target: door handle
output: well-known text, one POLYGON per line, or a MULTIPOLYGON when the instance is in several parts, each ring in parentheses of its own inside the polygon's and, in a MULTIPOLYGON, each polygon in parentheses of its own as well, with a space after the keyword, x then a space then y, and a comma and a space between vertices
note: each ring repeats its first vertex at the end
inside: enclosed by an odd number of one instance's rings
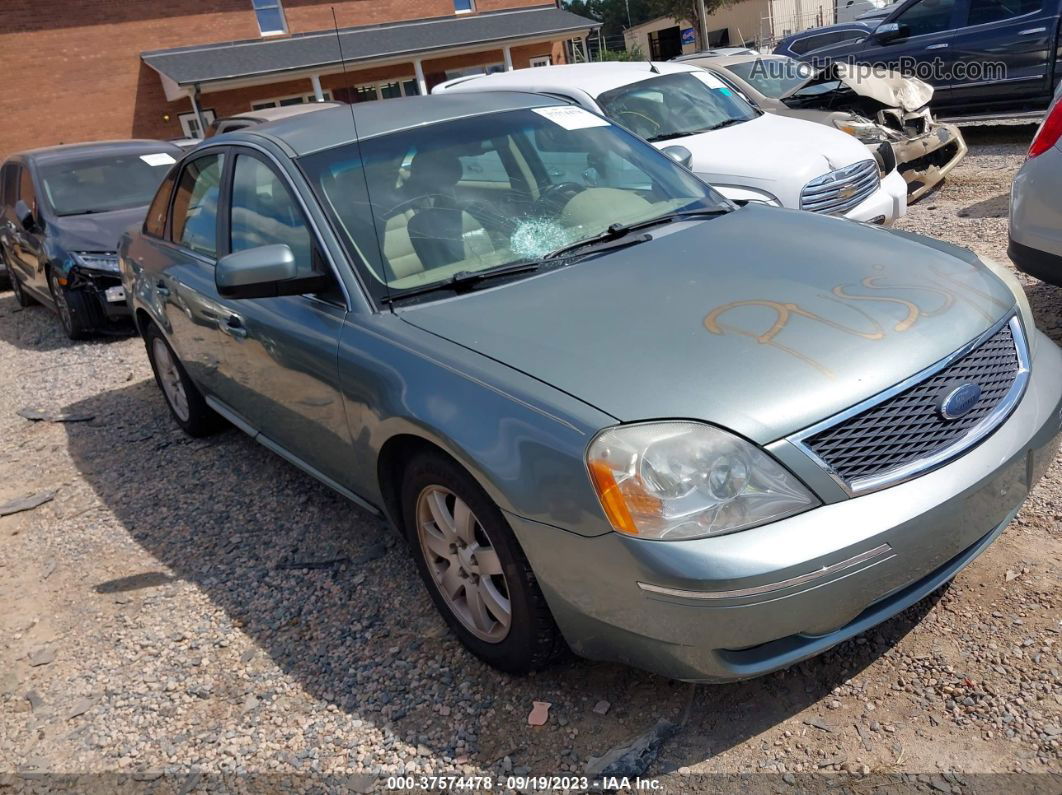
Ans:
POLYGON ((171 295, 171 291, 167 285, 163 282, 159 281, 156 286, 156 290, 159 295, 163 297, 168 297, 171 295))
POLYGON ((1032 28, 1020 31, 1018 34, 1020 36, 1026 36, 1038 34, 1046 32, 1046 27, 1040 26, 1042 27, 1032 28))
POLYGON ((939 44, 928 45, 926 48, 928 50, 942 49, 950 47, 948 43, 937 43, 939 44))
POLYGON ((236 339, 245 339, 248 335, 248 330, 244 326, 241 318, 235 315, 231 315, 225 320, 218 320, 219 329, 224 333, 236 339))

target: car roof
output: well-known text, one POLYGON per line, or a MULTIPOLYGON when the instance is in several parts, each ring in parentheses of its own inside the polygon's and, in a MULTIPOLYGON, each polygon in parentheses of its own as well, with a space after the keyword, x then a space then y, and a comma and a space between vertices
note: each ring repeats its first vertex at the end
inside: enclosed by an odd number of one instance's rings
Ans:
POLYGON ((757 51, 751 48, 745 47, 721 47, 677 56, 671 60, 675 62, 695 62, 702 59, 710 59, 717 60, 721 58, 729 57, 739 55, 747 56, 756 55, 757 51))
POLYGON ((150 139, 135 139, 133 140, 119 140, 60 145, 23 151, 12 155, 39 164, 78 159, 88 156, 104 155, 109 154, 165 152, 180 158, 184 150, 170 142, 150 139))
POLYGON ((650 78, 657 74, 671 74, 697 71, 698 67, 676 62, 643 62, 605 62, 547 66, 500 72, 449 81, 445 85, 442 95, 452 91, 516 90, 533 92, 547 91, 553 88, 578 88, 593 97, 612 89, 650 78))
POLYGON ((219 122, 228 119, 244 119, 259 120, 263 122, 273 121, 312 112, 343 106, 342 103, 326 101, 322 102, 303 103, 285 106, 263 108, 231 115, 218 120, 219 122))
POLYGON ((337 107, 310 114, 302 114, 210 138, 211 143, 265 137, 279 142, 299 156, 345 144, 421 126, 445 122, 476 115, 563 104, 563 100, 519 92, 500 91, 487 93, 469 93, 397 98, 337 107))
MULTIPOLYGON (((760 60, 785 60, 794 61, 790 56, 783 54, 760 54, 746 54, 714 57, 704 59, 703 66, 707 68, 716 67, 726 68, 732 65, 760 60)), ((686 62, 693 63, 700 63, 696 60, 690 59, 686 62)))

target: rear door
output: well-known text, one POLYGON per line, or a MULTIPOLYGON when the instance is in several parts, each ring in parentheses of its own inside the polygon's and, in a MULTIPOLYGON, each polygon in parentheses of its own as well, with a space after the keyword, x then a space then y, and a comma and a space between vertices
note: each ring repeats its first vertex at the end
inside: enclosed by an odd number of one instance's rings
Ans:
POLYGON ((968 105, 997 103, 1011 105, 1034 99, 1047 100, 1051 92, 1050 72, 1058 22, 1058 0, 963 0, 962 25, 949 42, 955 62, 955 77, 941 104, 968 105))
POLYGON ((152 269, 145 276, 150 301, 160 306, 172 345, 194 381, 208 394, 216 388, 220 355, 219 346, 223 341, 217 325, 226 312, 217 299, 214 278, 214 267, 218 254, 218 213, 224 169, 229 156, 225 148, 207 151, 183 164, 173 197, 167 239, 146 265, 152 269))

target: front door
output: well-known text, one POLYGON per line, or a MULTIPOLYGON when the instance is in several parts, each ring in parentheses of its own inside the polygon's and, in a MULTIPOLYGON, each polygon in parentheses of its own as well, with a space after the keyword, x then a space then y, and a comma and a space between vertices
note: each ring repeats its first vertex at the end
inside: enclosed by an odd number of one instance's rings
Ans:
MULTIPOLYGON (((320 294, 248 299, 216 298, 223 311, 216 328, 222 339, 218 370, 212 385, 217 398, 272 442, 344 486, 349 479, 349 433, 338 383, 338 346, 347 308, 337 280, 333 288, 320 294)), ((236 252, 273 244, 288 244, 305 275, 330 271, 304 213, 287 180, 263 155, 238 150, 229 172, 229 205, 223 217, 220 244, 226 252, 236 252)))
POLYGON ((960 24, 961 0, 913 0, 888 17, 886 23, 897 23, 902 30, 899 37, 883 41, 871 34, 853 55, 860 62, 892 67, 914 75, 933 85, 936 90, 933 101, 934 106, 946 102, 946 91, 953 79, 952 68, 954 53, 951 45, 955 30, 960 24))
POLYGON ((40 214, 31 172, 27 165, 18 166, 17 184, 17 192, 9 204, 12 215, 11 233, 10 266, 16 271, 23 286, 41 295, 50 295, 44 270, 43 233, 40 224, 40 214), (18 201, 24 202, 31 212, 34 220, 31 228, 27 230, 19 221, 15 212, 15 206, 18 201))

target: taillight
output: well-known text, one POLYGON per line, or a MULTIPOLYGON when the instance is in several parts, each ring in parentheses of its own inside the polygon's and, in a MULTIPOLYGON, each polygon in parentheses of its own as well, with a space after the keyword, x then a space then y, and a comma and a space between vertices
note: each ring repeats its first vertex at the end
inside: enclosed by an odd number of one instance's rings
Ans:
POLYGON ((1052 107, 1048 115, 1042 123, 1033 140, 1028 153, 1029 158, 1036 157, 1054 146, 1062 135, 1062 100, 1058 100, 1052 107))

